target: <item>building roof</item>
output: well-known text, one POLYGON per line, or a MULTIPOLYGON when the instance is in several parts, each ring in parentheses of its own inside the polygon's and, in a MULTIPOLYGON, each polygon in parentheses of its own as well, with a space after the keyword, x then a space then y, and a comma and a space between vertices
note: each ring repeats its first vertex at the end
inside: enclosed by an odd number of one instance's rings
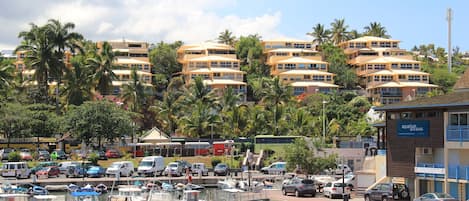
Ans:
POLYGON ((144 142, 158 143, 156 142, 169 142, 169 136, 157 128, 155 127, 154 127, 150 130, 148 131, 143 135, 146 136, 140 139, 144 142))
POLYGON ((186 74, 189 73, 210 73, 214 72, 231 73, 242 73, 242 74, 246 73, 246 72, 238 70, 226 68, 199 68, 201 69, 192 70, 187 72, 186 74))
POLYGON ((203 56, 205 57, 201 57, 189 59, 186 61, 239 61, 239 60, 227 57, 217 56, 203 56))
POLYGON ((464 91, 460 92, 455 92, 448 94, 438 96, 428 97, 418 99, 410 101, 401 102, 380 107, 375 108, 376 111, 386 111, 406 109, 422 109, 427 108, 448 107, 469 106, 469 91, 464 91))
POLYGON ((125 39, 115 39, 113 40, 107 40, 107 42, 121 42, 126 43, 130 42, 135 43, 146 43, 148 42, 140 41, 125 39))
POLYGON ((316 60, 303 58, 301 57, 292 57, 287 59, 276 61, 275 63, 283 64, 286 63, 303 63, 307 64, 312 63, 316 64, 318 63, 323 64, 327 64, 327 62, 316 60))
POLYGON ((283 38, 278 38, 274 39, 262 40, 262 42, 292 42, 307 43, 311 43, 311 41, 304 40, 291 38, 286 38, 287 37, 283 38))
POLYGON ((399 40, 383 38, 379 37, 371 36, 364 36, 362 37, 361 37, 354 39, 346 41, 347 42, 362 42, 375 41, 392 42, 399 42, 399 40))
POLYGON ((207 42, 203 42, 205 43, 192 44, 184 45, 179 48, 178 51, 179 52, 187 50, 199 50, 216 49, 233 50, 234 48, 228 45, 219 43, 207 42))
MULTIPOLYGON (((114 74, 119 75, 126 75, 126 74, 130 75, 132 70, 112 70, 114 74)), ((137 74, 140 75, 151 75, 149 76, 153 75, 149 72, 141 71, 137 71, 137 74)))
POLYGON ((116 63, 121 64, 150 64, 150 62, 143 61, 135 59, 129 58, 119 58, 118 56, 116 63))
POLYGON ((366 76, 383 75, 429 75, 429 73, 421 72, 422 71, 408 70, 381 70, 376 72, 368 74, 366 76))
POLYGON ((401 58, 389 56, 385 56, 383 57, 379 57, 362 62, 359 63, 366 64, 374 64, 381 63, 385 64, 394 62, 397 63, 420 63, 419 61, 415 61, 415 60, 401 58))
POLYGON ((366 88, 368 89, 377 88, 395 88, 412 87, 430 87, 435 88, 439 86, 431 84, 419 82, 399 82, 391 81, 382 84, 366 88))
POLYGON ((285 71, 278 74, 281 75, 334 75, 333 73, 325 72, 327 71, 310 70, 287 70, 289 71, 285 71))
POLYGON ((338 88, 339 86, 337 85, 324 82, 305 81, 304 81, 297 81, 299 82, 294 82, 290 83, 291 86, 296 87, 308 87, 312 86, 323 87, 331 87, 338 88))
POLYGON ((292 48, 277 48, 279 49, 275 49, 268 51, 269 53, 272 52, 291 52, 295 53, 300 52, 317 53, 317 51, 308 49, 304 49, 292 48))
POLYGON ((469 91, 469 70, 466 70, 464 73, 455 84, 453 88, 456 91, 469 91))
POLYGON ((215 79, 211 80, 203 80, 203 83, 207 85, 246 85, 246 83, 240 81, 225 79, 215 79))
MULTIPOLYGON (((112 81, 112 86, 121 86, 127 84, 131 83, 129 82, 131 81, 112 81)), ((142 82, 142 85, 145 86, 153 86, 151 85, 153 84, 149 83, 142 82)))

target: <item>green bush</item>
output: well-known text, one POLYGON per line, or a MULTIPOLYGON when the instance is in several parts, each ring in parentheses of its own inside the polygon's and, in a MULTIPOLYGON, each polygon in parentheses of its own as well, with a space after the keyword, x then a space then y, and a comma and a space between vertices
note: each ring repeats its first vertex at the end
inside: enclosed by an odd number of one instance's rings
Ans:
POLYGON ((95 152, 91 152, 88 158, 88 160, 94 165, 98 165, 99 155, 95 152))
POLYGON ((221 163, 221 159, 217 158, 212 158, 211 161, 212 167, 214 167, 219 163, 221 163))
POLYGON ((19 162, 21 160, 21 156, 19 152, 13 151, 15 152, 10 152, 8 155, 8 161, 11 162, 19 162))

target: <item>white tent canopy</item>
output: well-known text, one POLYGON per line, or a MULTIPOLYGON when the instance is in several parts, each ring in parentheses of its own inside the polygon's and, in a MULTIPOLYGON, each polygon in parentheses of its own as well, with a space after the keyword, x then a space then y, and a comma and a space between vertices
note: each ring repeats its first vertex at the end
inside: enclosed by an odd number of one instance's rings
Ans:
POLYGON ((152 129, 146 132, 143 138, 140 140, 146 143, 157 143, 166 142, 170 142, 169 136, 155 127, 152 128, 152 129))

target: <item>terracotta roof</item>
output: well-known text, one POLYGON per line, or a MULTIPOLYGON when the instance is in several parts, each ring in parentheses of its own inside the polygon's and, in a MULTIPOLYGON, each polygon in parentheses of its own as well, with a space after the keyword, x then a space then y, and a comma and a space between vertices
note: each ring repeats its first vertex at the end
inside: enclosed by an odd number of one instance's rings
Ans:
POLYGON ((455 92, 448 94, 437 96, 421 98, 415 100, 409 101, 405 101, 397 103, 375 108, 376 111, 386 111, 406 109, 414 109, 446 107, 469 106, 469 91, 463 91, 461 92, 455 92))
POLYGON ((469 70, 466 70, 464 73, 455 84, 453 88, 456 91, 469 91, 469 70))

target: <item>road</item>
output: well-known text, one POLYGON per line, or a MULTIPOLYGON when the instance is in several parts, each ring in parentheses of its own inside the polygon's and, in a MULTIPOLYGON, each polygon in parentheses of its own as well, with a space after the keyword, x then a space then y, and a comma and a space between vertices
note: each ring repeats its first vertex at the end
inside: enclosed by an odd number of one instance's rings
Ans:
MULTIPOLYGON (((281 190, 269 190, 266 194, 268 195, 266 196, 272 200, 270 201, 304 201, 308 200, 321 201, 332 201, 332 200, 336 201, 340 201, 343 199, 332 199, 325 197, 321 194, 316 194, 316 196, 314 197, 295 197, 293 194, 285 196, 282 194, 281 190)), ((352 194, 352 198, 348 200, 351 201, 364 201, 364 198, 362 197, 357 197, 353 195, 352 194)))

